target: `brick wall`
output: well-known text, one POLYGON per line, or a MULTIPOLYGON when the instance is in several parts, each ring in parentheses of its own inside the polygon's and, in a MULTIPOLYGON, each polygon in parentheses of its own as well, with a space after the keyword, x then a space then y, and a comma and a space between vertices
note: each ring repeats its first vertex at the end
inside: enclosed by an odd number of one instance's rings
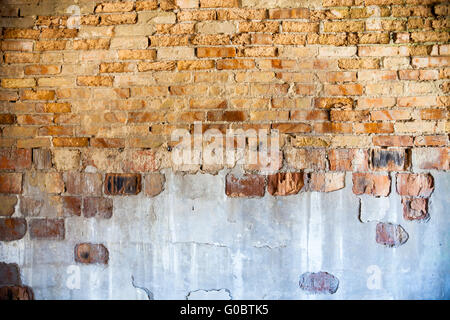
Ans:
MULTIPOLYGON (((282 163, 277 171, 267 175, 260 164, 242 167, 244 174, 228 173, 222 184, 227 197, 289 196, 304 192, 331 192, 344 188, 346 175, 351 175, 353 194, 386 197, 395 192, 401 196, 404 220, 429 220, 428 200, 434 189, 433 172, 449 170, 448 122, 450 61, 449 3, 437 0, 222 0, 76 1, 3 0, 1 9, 0 130, 0 241, 16 241, 28 234, 31 239, 64 240, 67 217, 110 219, 114 210, 114 198, 142 194, 155 198, 165 187, 164 169, 186 172, 216 173, 236 165, 204 165, 176 166, 170 156, 177 143, 171 140, 173 129, 182 128, 194 132, 194 122, 201 122, 204 130, 214 128, 224 133, 228 128, 278 130, 282 163)), ((101 244, 84 243, 81 238, 76 247, 76 261, 108 263, 108 249, 101 244)), ((376 242, 391 247, 403 244, 406 240, 398 226, 381 223, 377 228, 376 242)))

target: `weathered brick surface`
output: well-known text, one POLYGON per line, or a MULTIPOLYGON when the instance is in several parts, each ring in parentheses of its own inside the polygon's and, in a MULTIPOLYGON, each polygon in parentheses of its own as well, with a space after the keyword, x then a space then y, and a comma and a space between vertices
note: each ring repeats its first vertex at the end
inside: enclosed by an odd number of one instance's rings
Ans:
POLYGON ((108 264, 109 257, 109 253, 107 248, 103 244, 81 243, 75 246, 75 261, 79 263, 86 264, 108 264))
POLYGON ((0 218, 0 241, 12 241, 22 239, 27 231, 27 224, 25 219, 21 218, 0 218))
POLYGON ((227 174, 226 179, 225 192, 227 196, 232 197, 260 197, 264 196, 265 188, 265 180, 264 176, 260 175, 256 175, 246 174, 242 176, 236 176, 232 174, 227 174))
POLYGON ((65 223, 63 219, 49 219, 33 219, 29 221, 29 231, 31 239, 42 240, 64 240, 65 236, 65 223))
POLYGON ((408 240, 409 236, 405 229, 400 225, 393 224, 389 223, 383 223, 381 222, 376 225, 376 242, 380 244, 384 245, 388 247, 398 247, 404 244, 408 240))
MULTIPOLYGON (((427 171, 449 171, 449 97, 450 53, 448 25, 448 5, 436 1, 400 0, 246 1, 226 0, 127 0, 82 2, 81 27, 72 28, 61 3, 14 1, 0 9, 0 15, 5 22, 1 32, 0 105, 0 223, 4 242, 24 237, 28 223, 31 239, 63 239, 66 217, 109 219, 113 213, 113 197, 139 194, 142 188, 144 196, 157 197, 167 186, 162 170, 215 173, 236 164, 201 164, 178 166, 171 157, 177 143, 171 140, 172 131, 182 128, 193 134, 195 121, 202 121, 202 130, 215 129, 223 133, 229 128, 278 131, 280 146, 274 158, 280 161, 271 172, 259 157, 256 163, 239 165, 243 170, 242 175, 226 174, 225 194, 230 197, 264 197, 267 179, 267 192, 274 196, 297 195, 300 191, 329 192, 345 188, 346 171, 352 174, 352 188, 355 195, 389 196, 391 189, 391 177, 395 177, 396 189, 402 200, 404 219, 428 221, 428 204, 433 203, 434 179, 427 171), (55 217, 59 219, 39 219, 35 217, 55 217)), ((322 272, 304 275, 302 290, 332 294, 338 282, 334 276, 322 272)), ((381 224, 377 229, 377 241, 390 246, 401 244, 405 234, 399 226, 381 224)), ((15 297, 32 297, 25 287, 12 287, 4 291, 15 297)), ((255 154, 260 145, 246 153, 255 154)), ((92 245, 94 259, 97 245, 92 245)), ((244 141, 249 147, 251 138, 244 141)))
POLYGON ((391 182, 390 177, 387 175, 376 174, 364 173, 353 173, 353 192, 358 195, 363 194, 367 194, 377 196, 388 196, 390 192, 391 182))
POLYGON ((283 172, 272 175, 269 175, 267 179, 267 190, 271 195, 278 196, 283 196, 297 194, 301 190, 304 185, 304 178, 302 172, 283 172))
POLYGON ((396 179, 396 185, 398 194, 404 196, 425 197, 429 197, 433 193, 434 189, 434 180, 431 174, 420 174, 398 173, 396 179))
POLYGON ((299 284, 300 288, 310 294, 335 294, 339 287, 339 282, 338 278, 327 272, 320 272, 307 272, 302 274, 300 278, 299 284))
POLYGON ((138 194, 141 190, 141 174, 107 174, 105 178, 104 186, 104 190, 105 194, 114 195, 134 195, 138 194))

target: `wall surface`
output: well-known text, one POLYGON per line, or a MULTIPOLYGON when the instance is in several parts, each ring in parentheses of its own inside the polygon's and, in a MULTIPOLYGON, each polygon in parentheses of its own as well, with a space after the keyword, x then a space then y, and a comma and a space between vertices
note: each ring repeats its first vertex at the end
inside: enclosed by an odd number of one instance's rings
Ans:
POLYGON ((446 299, 450 298, 449 191, 450 22, 448 1, 434 0, 190 0, 106 1, 1 0, 0 13, 0 299, 446 299), (192 157, 181 157, 182 153, 192 141, 192 157))

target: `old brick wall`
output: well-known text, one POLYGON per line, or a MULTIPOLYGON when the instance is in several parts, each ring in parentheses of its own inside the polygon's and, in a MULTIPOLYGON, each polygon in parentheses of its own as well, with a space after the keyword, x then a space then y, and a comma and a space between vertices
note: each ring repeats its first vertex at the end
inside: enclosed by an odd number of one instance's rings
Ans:
MULTIPOLYGON (((252 211, 247 204, 276 214, 293 201, 321 201, 331 204, 335 193, 353 215, 341 218, 370 223, 370 237, 370 241, 384 250, 395 250, 411 245, 408 254, 417 256, 421 249, 416 247, 430 232, 436 235, 429 248, 438 261, 426 257, 441 269, 448 262, 438 252, 445 235, 448 185, 450 56, 449 2, 441 0, 197 0, 101 1, 1 0, 0 177, 0 262, 19 263, 31 281, 40 264, 62 267, 94 265, 115 268, 119 242, 157 245, 145 232, 137 239, 126 238, 133 223, 121 217, 125 204, 139 223, 168 213, 183 215, 175 209, 186 199, 197 199, 202 211, 214 208, 234 219, 237 208, 242 213, 252 211), (179 127, 193 132, 196 121, 202 123, 202 130, 255 129, 279 130, 280 165, 268 175, 263 164, 175 164, 171 155, 177 144, 170 136, 179 127), (46 246, 63 258, 44 262, 34 256, 46 246), (201 192, 214 194, 217 203, 209 208, 209 199, 202 198, 201 192), (211 190, 185 183, 210 185, 211 190), (184 174, 194 177, 178 182, 184 174), (220 185, 220 192, 214 193, 214 184, 220 185)), ((311 263, 316 267, 298 270, 295 290, 327 295, 337 293, 343 268, 311 263)), ((57 280, 45 278, 37 285, 36 297, 91 298, 87 291, 74 296, 65 289, 49 289, 64 282, 65 269, 57 269, 57 280)), ((449 297, 448 281, 424 289, 429 297, 449 297)), ((254 292, 244 291, 245 284, 239 284, 237 298, 261 298, 254 292)), ((296 297, 283 282, 278 293, 264 297, 296 297)), ((221 217, 216 222, 200 219, 201 231, 219 226, 221 217)), ((173 222, 163 220, 167 229, 156 228, 160 235, 173 232, 173 222)), ((310 205, 304 212, 324 214, 327 209, 310 205)), ((411 290, 390 295, 394 297, 416 298, 411 290)), ((358 292, 344 287, 341 299, 358 292)), ((197 243, 196 235, 186 236, 184 243, 197 243)), ((268 236, 273 240, 287 235, 273 231, 268 236)), ((189 260, 193 254, 182 250, 177 253, 189 260)), ((289 217, 289 225, 306 222, 289 217)), ((195 230, 186 216, 177 217, 195 230)), ((181 297, 200 289, 191 286, 181 297)), ((153 257, 154 269, 164 265, 153 257)), ((300 250, 307 239, 300 239, 296 249, 300 250)), ((265 225, 261 219, 252 222, 252 226, 265 225)), ((142 281, 155 280, 143 272, 142 281)), ((241 253, 244 242, 232 251, 241 253)), ((313 223, 329 225, 321 218, 313 223)), ((175 267, 173 275, 184 272, 175 267)), ((112 297, 106 293, 94 297, 112 297)), ((358 247, 362 256, 366 249, 358 247)))

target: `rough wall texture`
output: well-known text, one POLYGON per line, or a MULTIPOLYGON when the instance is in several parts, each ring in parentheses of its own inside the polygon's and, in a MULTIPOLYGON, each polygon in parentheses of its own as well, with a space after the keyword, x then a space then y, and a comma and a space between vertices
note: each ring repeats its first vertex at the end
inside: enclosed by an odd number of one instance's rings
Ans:
MULTIPOLYGON (((105 2, 97 1, 1 0, 0 177, 0 298, 148 298, 152 299, 183 298, 446 298, 450 297, 449 220, 449 94, 450 57, 449 4, 442 0, 165 0, 105 2), (200 134, 211 129, 224 133, 228 129, 278 130, 277 165, 267 173, 267 163, 209 162, 204 161, 178 164, 172 155, 180 144, 170 136, 176 128, 194 133, 196 123, 201 122, 200 134)), ((249 139, 245 154, 260 151, 249 139)), ((205 148, 213 142, 203 139, 199 144, 205 148)))

